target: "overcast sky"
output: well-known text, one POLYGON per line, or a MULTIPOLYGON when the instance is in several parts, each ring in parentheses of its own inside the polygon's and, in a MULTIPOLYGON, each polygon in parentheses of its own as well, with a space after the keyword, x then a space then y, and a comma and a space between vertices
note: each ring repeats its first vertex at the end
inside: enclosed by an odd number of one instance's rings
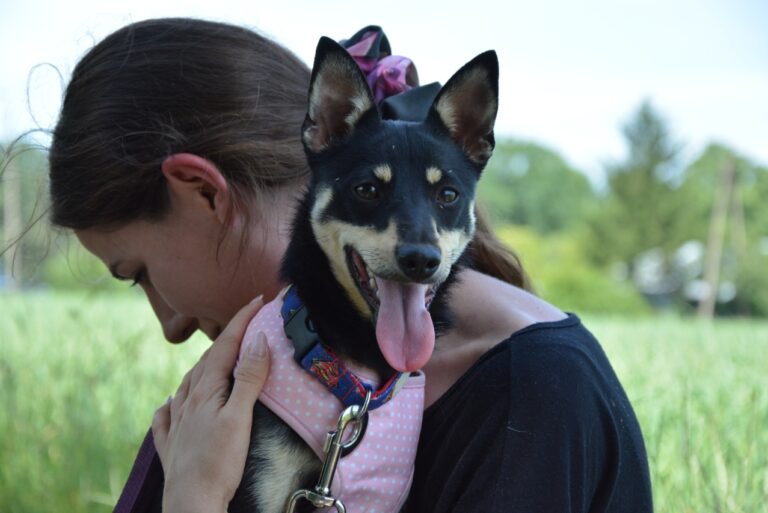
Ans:
POLYGON ((410 57, 417 66, 422 83, 445 80, 466 61, 491 47, 499 53, 501 72, 501 94, 497 133, 537 141, 560 151, 569 162, 599 182, 604 162, 624 156, 620 127, 646 97, 664 114, 677 138, 686 143, 686 155, 693 156, 709 141, 725 142, 756 161, 768 165, 768 0, 623 0, 435 1, 344 2, 331 0, 299 1, 175 1, 9 0, 0 3, 0 141, 37 125, 48 127, 54 124, 61 96, 60 80, 52 65, 67 79, 78 58, 99 40, 125 24, 152 17, 189 16, 225 21, 255 28, 285 44, 310 64, 317 40, 322 34, 341 40, 369 23, 384 27, 395 53, 410 57))

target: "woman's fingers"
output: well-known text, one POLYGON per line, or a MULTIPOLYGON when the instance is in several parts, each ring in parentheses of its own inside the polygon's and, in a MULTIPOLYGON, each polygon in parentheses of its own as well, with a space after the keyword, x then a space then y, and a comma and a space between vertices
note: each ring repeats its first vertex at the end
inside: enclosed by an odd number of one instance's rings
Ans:
POLYGON ((250 321, 263 305, 263 299, 260 295, 250 303, 242 308, 232 319, 221 334, 217 338, 210 350, 205 363, 204 374, 213 379, 230 378, 240 349, 240 344, 250 321))
POLYGON ((251 411, 261 391, 269 373, 269 349, 265 334, 260 332, 256 336, 253 344, 249 346, 243 355, 235 371, 235 383, 226 407, 235 411, 251 411))
POLYGON ((190 391, 193 372, 200 366, 199 362, 195 366, 186 373, 176 392, 170 400, 169 409, 170 419, 172 424, 176 423, 180 420, 182 413, 184 404, 190 391))
MULTIPOLYGON (((189 407, 196 408, 191 403, 199 403, 206 400, 210 394, 217 394, 229 379, 238 356, 241 341, 249 322, 263 305, 263 300, 261 295, 239 311, 212 345, 202 356, 192 369, 186 373, 174 396, 156 410, 152 423, 153 436, 162 463, 168 450, 168 441, 172 431, 180 425, 185 412, 189 407)), ((241 386, 235 386, 238 390, 238 404, 251 400, 252 407, 268 371, 268 361, 264 363, 265 355, 260 353, 256 361, 249 357, 243 359, 248 361, 240 374, 241 386)), ((220 404, 224 405, 225 399, 220 404)))
POLYGON ((157 409, 153 417, 151 428, 155 446, 161 461, 161 465, 165 468, 165 456, 167 449, 167 443, 171 422, 170 408, 171 402, 170 396, 167 402, 157 409))
POLYGON ((184 504, 192 492, 211 499, 209 503, 227 505, 242 478, 250 439, 253 406, 268 373, 269 355, 264 334, 258 334, 254 351, 244 351, 232 387, 231 379, 244 334, 250 321, 264 304, 260 297, 238 312, 208 350, 183 379, 175 397, 157 410, 153 419, 153 434, 165 475, 165 486, 163 495, 164 509, 171 510, 170 504, 184 504))

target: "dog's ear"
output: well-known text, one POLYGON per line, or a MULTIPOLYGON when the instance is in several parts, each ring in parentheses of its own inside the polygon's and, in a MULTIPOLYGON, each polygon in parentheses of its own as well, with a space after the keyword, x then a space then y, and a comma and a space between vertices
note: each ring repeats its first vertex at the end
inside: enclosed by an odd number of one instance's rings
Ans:
POLYGON ((492 153, 495 143, 493 130, 498 107, 498 61, 495 51, 488 51, 479 55, 461 68, 446 84, 440 91, 434 101, 427 118, 427 123, 437 124, 447 130, 452 138, 463 150, 467 156, 481 168, 486 164, 492 153))
POLYGON ((335 140, 342 139, 351 134, 362 116, 375 106, 373 97, 365 77, 357 64, 343 47, 327 37, 322 37, 318 44, 310 83, 308 112, 302 130, 302 139, 306 149, 311 152, 316 153, 325 149, 335 140))

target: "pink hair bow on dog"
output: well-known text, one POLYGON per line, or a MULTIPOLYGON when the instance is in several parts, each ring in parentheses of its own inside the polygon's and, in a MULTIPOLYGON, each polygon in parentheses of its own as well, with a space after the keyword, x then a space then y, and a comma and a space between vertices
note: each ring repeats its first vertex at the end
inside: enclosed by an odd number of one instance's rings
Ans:
POLYGON ((392 55, 390 44, 382 29, 377 26, 369 26, 360 30, 348 40, 342 40, 340 45, 344 46, 365 74, 377 105, 389 97, 409 90, 419 85, 418 74, 412 61, 406 57, 392 55))
POLYGON ((378 105, 383 119, 396 119, 408 121, 421 121, 425 119, 432 103, 440 89, 440 83, 434 82, 420 87, 415 65, 408 57, 392 55, 390 44, 381 27, 372 25, 362 29, 349 39, 339 42, 350 54, 364 73, 378 105))

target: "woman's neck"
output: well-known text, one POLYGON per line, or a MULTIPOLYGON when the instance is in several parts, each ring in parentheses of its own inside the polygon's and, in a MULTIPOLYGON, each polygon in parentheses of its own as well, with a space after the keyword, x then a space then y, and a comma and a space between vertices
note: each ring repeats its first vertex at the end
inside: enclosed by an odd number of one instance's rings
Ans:
POLYGON ((516 332, 532 324, 563 319, 567 315, 555 307, 526 291, 476 271, 466 270, 461 272, 451 292, 449 302, 455 323, 454 328, 437 340, 435 352, 424 369, 426 376, 426 407, 438 399, 487 351, 516 332))

